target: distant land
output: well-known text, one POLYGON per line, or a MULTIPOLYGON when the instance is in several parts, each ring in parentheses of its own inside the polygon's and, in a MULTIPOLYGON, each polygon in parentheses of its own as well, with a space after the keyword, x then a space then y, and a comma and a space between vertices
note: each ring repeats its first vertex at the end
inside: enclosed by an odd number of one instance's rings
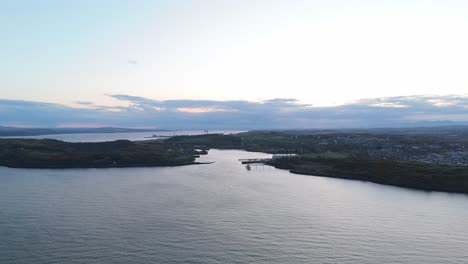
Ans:
POLYGON ((468 127, 452 127, 351 130, 305 130, 273 131, 255 131, 231 135, 213 135, 177 136, 167 139, 166 143, 177 144, 187 147, 227 149, 241 149, 249 151, 276 154, 280 157, 264 162, 279 169, 286 169, 293 173, 308 175, 360 180, 389 185, 433 191, 468 193, 468 127))
MULTIPOLYGON (((424 121, 422 122, 417 122, 401 124, 401 126, 377 127, 366 127, 358 128, 354 127, 344 128, 289 128, 291 129, 280 128, 276 129, 270 128, 264 130, 260 129, 243 129, 244 131, 248 130, 255 131, 309 131, 313 132, 322 131, 349 132, 355 132, 359 131, 371 133, 384 131, 387 133, 406 133, 411 131, 416 132, 431 132, 464 129, 468 129, 468 123, 447 121, 424 121)), ((36 136, 60 134, 73 134, 96 133, 121 133, 144 132, 170 132, 175 130, 169 129, 146 129, 130 128, 110 127, 88 128, 28 128, 8 126, 0 126, 0 137, 21 136, 36 136)), ((191 128, 195 130, 200 130, 200 128, 191 128)), ((192 130, 188 128, 185 130, 192 130)))
POLYGON ((56 140, 12 139, 0 139, 0 166, 23 168, 94 168, 156 166, 171 166, 196 164, 195 159, 198 155, 205 154, 207 149, 234 149, 275 154, 273 159, 261 162, 299 174, 361 180, 390 185, 433 191, 468 193, 468 127, 460 126, 451 127, 371 129, 251 131, 237 134, 213 134, 177 136, 162 139, 132 142, 125 140, 95 143, 68 143, 56 140))
POLYGON ((191 148, 183 148, 175 146, 171 144, 161 144, 156 141, 136 141, 120 140, 107 142, 79 143, 72 143, 48 139, 0 139, 0 166, 4 166, 16 168, 97 168, 124 167, 143 167, 166 166, 174 166, 196 164, 195 159, 199 153, 191 148))
POLYGON ((275 132, 298 133, 327 133, 331 132, 336 133, 366 133, 373 134, 377 133, 394 134, 412 134, 416 133, 427 134, 445 133, 468 132, 468 125, 457 124, 445 125, 441 125, 434 126, 426 126, 422 125, 418 126, 386 127, 364 128, 340 128, 318 129, 264 129, 252 130, 249 132, 275 132))
POLYGON ((113 127, 91 128, 22 128, 16 127, 0 126, 0 137, 17 136, 36 136, 58 134, 71 134, 94 133, 121 133, 144 132, 162 132, 169 131, 171 130, 157 129, 141 129, 123 128, 113 127))

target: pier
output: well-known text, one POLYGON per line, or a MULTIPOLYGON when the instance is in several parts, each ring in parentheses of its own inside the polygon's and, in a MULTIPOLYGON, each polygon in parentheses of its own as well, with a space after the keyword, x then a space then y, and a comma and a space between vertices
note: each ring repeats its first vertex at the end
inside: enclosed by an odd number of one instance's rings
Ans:
POLYGON ((292 153, 290 154, 274 154, 273 153, 272 158, 267 158, 249 159, 239 159, 239 161, 243 164, 261 163, 262 164, 269 162, 269 161, 281 158, 290 158, 295 156, 297 155, 292 153))
POLYGON ((261 163, 263 164, 267 162, 273 160, 270 158, 265 158, 261 159, 239 159, 239 160, 242 164, 246 164, 261 163))

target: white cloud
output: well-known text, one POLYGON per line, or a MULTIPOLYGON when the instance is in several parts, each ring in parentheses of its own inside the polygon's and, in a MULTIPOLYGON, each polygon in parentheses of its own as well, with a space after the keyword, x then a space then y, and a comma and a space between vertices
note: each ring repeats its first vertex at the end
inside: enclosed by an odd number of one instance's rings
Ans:
POLYGON ((302 104, 294 99, 278 99, 255 102, 249 101, 179 100, 156 100, 142 97, 126 95, 112 95, 114 99, 126 101, 129 106, 110 107, 93 104, 89 102, 83 104, 89 107, 83 108, 66 107, 62 105, 23 101, 0 100, 0 125, 13 124, 19 124, 31 126, 59 126, 65 124, 111 124, 115 126, 132 127, 157 127, 173 129, 251 129, 296 128, 389 127, 421 125, 419 122, 442 124, 453 122, 468 122, 468 96, 436 96, 432 95, 391 97, 359 100, 350 104, 327 107, 319 107, 302 104), (437 102, 444 102, 444 106, 437 105, 437 102))

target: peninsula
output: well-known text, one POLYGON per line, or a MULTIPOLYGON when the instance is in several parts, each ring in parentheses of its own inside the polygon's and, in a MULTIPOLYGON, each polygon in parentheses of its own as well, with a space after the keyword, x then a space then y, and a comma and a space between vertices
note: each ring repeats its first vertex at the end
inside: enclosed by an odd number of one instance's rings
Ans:
POLYGON ((275 154, 284 154, 266 163, 277 168, 286 169, 293 173, 320 176, 360 180, 383 184, 427 190, 451 192, 468 193, 468 127, 440 127, 436 128, 389 129, 353 130, 307 130, 285 131, 255 131, 231 135, 215 135, 179 136, 168 139, 167 143, 178 144, 200 148, 238 149, 275 154))
POLYGON ((16 139, 0 139, 0 166, 20 168, 95 168, 128 167, 163 166, 173 166, 195 164, 195 160, 197 152, 190 148, 183 148, 177 147, 171 144, 164 144, 154 141, 147 141, 137 142, 125 140, 121 140, 108 142, 88 143, 70 143, 56 140, 16 139))
POLYGON ((299 174, 361 180, 390 185, 427 190, 468 193, 468 127, 447 127, 441 128, 350 130, 312 130, 278 131, 254 131, 243 133, 226 135, 220 134, 210 134, 190 136, 176 136, 157 140, 139 141, 120 140, 111 142, 89 143, 68 143, 56 140, 0 139, 0 166, 23 168, 98 168, 152 166, 171 166, 196 164, 195 159, 198 155, 206 154, 206 150, 213 148, 220 149, 237 149, 275 154, 282 154, 266 162, 267 164, 299 174))

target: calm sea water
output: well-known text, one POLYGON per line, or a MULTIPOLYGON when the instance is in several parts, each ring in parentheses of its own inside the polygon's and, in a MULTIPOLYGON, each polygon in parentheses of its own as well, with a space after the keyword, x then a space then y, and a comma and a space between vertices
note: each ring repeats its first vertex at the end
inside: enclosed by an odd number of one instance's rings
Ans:
POLYGON ((262 157, 266 154, 224 150, 213 150, 201 160, 216 162, 208 165, 156 168, 43 170, 35 170, 0 168, 0 264, 43 263, 219 263, 370 263, 468 263, 468 195, 418 191, 363 182, 291 174, 268 166, 253 167, 250 171, 238 162, 239 158, 262 157))
MULTIPOLYGON (((29 136, 22 136, 0 137, 1 138, 18 138, 41 139, 55 139, 64 141, 69 142, 93 142, 112 141, 121 139, 134 140, 132 141, 141 140, 146 140, 153 139, 152 137, 153 135, 162 136, 189 135, 198 135, 206 133, 205 131, 199 130, 192 130, 188 131, 179 131, 157 132, 142 132, 120 133, 90 133, 68 134, 55 134, 51 135, 29 136)), ((215 131, 208 131, 211 133, 222 133, 224 134, 239 133, 244 131, 222 130, 217 130, 215 131)))

